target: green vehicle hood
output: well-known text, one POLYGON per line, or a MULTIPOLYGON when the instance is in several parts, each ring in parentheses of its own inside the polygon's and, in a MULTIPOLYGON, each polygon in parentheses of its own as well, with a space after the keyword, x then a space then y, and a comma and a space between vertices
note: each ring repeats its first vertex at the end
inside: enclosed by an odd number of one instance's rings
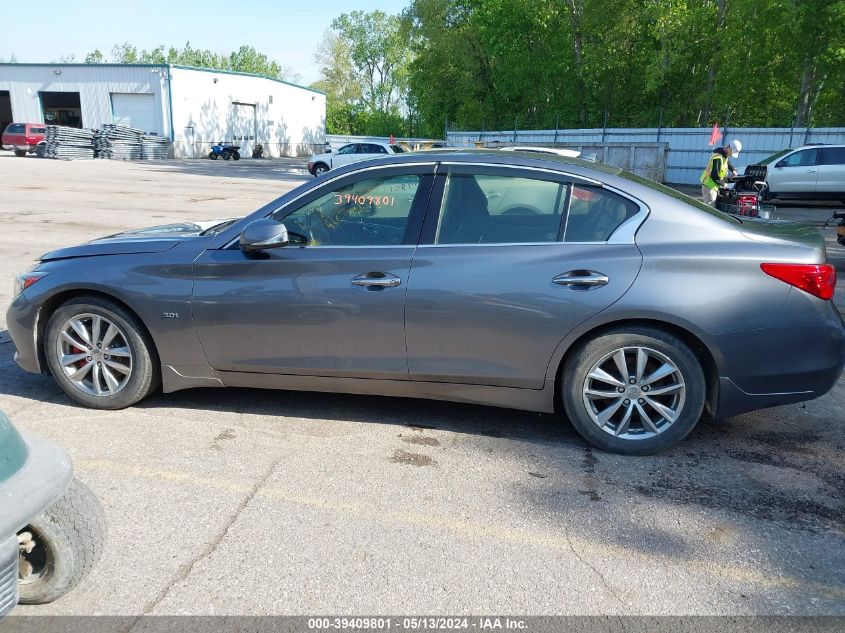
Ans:
POLYGON ((27 460, 28 456, 28 448, 22 437, 4 414, 0 411, 0 483, 5 481, 15 474, 23 467, 27 460))

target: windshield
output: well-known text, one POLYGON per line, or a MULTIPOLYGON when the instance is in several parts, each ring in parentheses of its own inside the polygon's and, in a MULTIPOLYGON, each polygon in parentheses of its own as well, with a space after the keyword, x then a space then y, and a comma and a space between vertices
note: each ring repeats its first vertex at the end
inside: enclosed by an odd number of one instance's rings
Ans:
POLYGON ((768 157, 760 162, 760 164, 767 165, 773 162, 786 154, 792 150, 790 149, 784 149, 768 157))

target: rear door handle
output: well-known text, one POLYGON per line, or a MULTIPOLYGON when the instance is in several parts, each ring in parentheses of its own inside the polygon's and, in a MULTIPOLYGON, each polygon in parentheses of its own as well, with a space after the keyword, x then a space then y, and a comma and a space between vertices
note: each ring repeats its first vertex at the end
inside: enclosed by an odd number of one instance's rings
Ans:
POLYGON ((401 285, 401 279, 389 273, 375 272, 371 272, 352 277, 351 284, 354 286, 372 290, 395 287, 401 285))
POLYGON ((606 285, 609 281, 608 276, 598 272, 583 270, 576 270, 567 272, 557 276, 552 280, 555 284, 572 287, 578 287, 578 286, 590 288, 606 285))

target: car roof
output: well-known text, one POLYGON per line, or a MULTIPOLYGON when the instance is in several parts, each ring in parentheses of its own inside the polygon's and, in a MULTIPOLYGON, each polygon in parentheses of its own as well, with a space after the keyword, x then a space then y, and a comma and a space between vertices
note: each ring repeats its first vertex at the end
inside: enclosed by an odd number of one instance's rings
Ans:
MULTIPOLYGON (((435 148, 360 161, 350 164, 351 169, 354 165, 401 164, 409 164, 433 161, 455 163, 482 163, 520 166, 539 167, 581 175, 582 170, 588 172, 598 171, 611 176, 618 176, 624 172, 621 168, 583 159, 548 153, 515 151, 503 152, 496 149, 435 148)), ((583 173, 584 177, 589 177, 589 173, 583 173)))

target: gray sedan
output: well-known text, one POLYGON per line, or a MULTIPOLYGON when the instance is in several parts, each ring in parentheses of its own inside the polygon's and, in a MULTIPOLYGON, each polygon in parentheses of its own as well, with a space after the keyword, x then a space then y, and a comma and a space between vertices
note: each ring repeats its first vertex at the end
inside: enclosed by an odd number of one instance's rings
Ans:
POLYGON ((723 418, 751 410, 816 398, 832 388, 845 364, 845 324, 831 301, 836 278, 817 229, 727 216, 660 185, 600 164, 548 155, 473 151, 407 154, 350 165, 306 183, 246 217, 207 225, 175 224, 125 233, 45 254, 34 270, 21 276, 7 319, 19 366, 31 372, 50 372, 68 396, 89 407, 113 409, 130 406, 162 387, 165 393, 192 387, 239 386, 432 398, 564 414, 587 440, 606 450, 630 454, 654 453, 683 439, 703 415, 723 418))

